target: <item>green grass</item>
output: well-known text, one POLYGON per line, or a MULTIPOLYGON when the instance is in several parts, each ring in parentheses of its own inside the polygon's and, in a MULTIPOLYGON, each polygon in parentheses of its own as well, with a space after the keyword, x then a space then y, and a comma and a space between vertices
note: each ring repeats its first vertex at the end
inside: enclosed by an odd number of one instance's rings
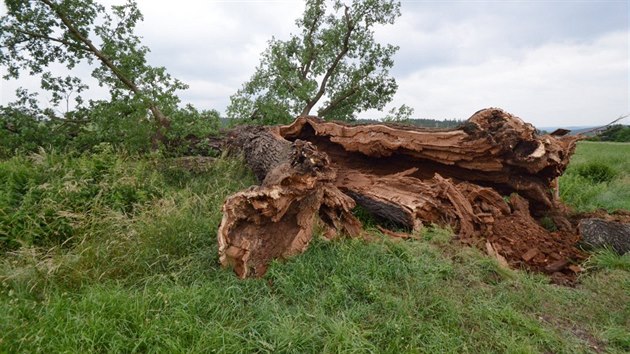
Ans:
MULTIPOLYGON (((274 262, 263 279, 240 280, 218 264, 216 236, 223 198, 253 183, 253 178, 238 161, 220 158, 208 172, 196 175, 165 163, 159 156, 139 157, 104 149, 92 155, 70 156, 47 152, 0 161, 0 209, 4 242, 0 264, 0 352, 302 352, 468 352, 561 353, 592 352, 602 348, 611 353, 630 352, 630 273, 628 259, 602 250, 587 263, 587 271, 575 289, 550 284, 544 276, 504 269, 477 250, 450 243, 451 232, 431 228, 409 241, 389 240, 370 227, 377 240, 372 242, 345 239, 328 242, 317 238, 305 254, 284 262, 274 262), (23 230, 16 233, 4 221, 23 230)), ((587 163, 581 143, 576 162, 587 163)), ((620 160, 617 179, 628 177, 620 160)))
POLYGON ((630 210, 630 143, 612 143, 583 141, 578 144, 576 152, 566 172, 560 179, 560 188, 561 198, 579 212, 590 211, 598 209, 604 209, 611 211, 622 209, 630 210))
POLYGON ((621 256, 609 249, 601 249, 596 251, 587 263, 587 265, 602 269, 618 269, 623 270, 630 271, 630 253, 626 253, 621 256))

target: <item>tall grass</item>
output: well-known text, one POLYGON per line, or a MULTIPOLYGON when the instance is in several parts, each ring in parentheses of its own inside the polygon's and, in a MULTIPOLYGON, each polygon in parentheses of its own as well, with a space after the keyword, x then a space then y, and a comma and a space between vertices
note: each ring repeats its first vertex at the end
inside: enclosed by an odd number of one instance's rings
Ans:
POLYGON ((0 267, 0 352, 296 352, 564 352, 569 353, 605 350, 620 353, 630 351, 630 274, 625 260, 603 253, 588 264, 589 270, 576 289, 550 285, 544 276, 504 269, 478 251, 450 243, 451 233, 432 228, 413 241, 390 240, 370 228, 374 241, 343 239, 329 242, 317 238, 306 253, 285 262, 274 262, 263 279, 240 280, 218 265, 216 233, 224 197, 253 183, 253 178, 239 161, 221 158, 204 174, 191 173, 157 156, 134 156, 104 148, 92 155, 70 156, 50 152, 16 157, 0 162, 3 246, 0 267))

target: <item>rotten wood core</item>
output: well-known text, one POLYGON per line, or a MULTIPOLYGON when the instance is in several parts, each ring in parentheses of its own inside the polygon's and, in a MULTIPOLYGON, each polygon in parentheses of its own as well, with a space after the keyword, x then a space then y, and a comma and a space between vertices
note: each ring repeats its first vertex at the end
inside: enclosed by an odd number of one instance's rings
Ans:
POLYGON ((331 168, 326 154, 318 151, 311 143, 299 140, 291 143, 273 137, 257 126, 240 130, 239 138, 249 142, 248 147, 243 150, 247 160, 262 184, 236 194, 228 198, 223 207, 224 214, 218 234, 220 261, 225 266, 232 266, 239 277, 260 276, 264 274, 270 261, 276 258, 285 258, 304 252, 311 242, 316 215, 322 220, 326 229, 325 236, 333 238, 339 231, 351 236, 357 236, 361 231, 361 224, 352 213, 355 203, 335 186, 335 170, 331 168))
POLYGON ((291 125, 270 127, 240 127, 231 132, 229 143, 231 148, 242 153, 261 184, 231 196, 223 206, 224 215, 218 234, 220 260, 223 265, 232 267, 240 277, 261 276, 272 259, 288 257, 302 252, 308 247, 316 220, 321 219, 327 237, 345 234, 356 236, 361 233, 361 224, 351 213, 356 203, 378 218, 411 230, 418 230, 429 223, 452 227, 463 242, 490 250, 514 266, 525 266, 531 269, 570 276, 576 273, 575 264, 586 256, 576 246, 575 229, 566 217, 566 209, 558 199, 557 180, 566 168, 578 138, 571 136, 538 135, 532 125, 499 109, 491 108, 478 111, 458 129, 435 130, 385 124, 353 125, 324 121, 311 116, 297 118, 291 125), (550 216, 560 230, 555 232, 546 231, 535 218, 550 216))

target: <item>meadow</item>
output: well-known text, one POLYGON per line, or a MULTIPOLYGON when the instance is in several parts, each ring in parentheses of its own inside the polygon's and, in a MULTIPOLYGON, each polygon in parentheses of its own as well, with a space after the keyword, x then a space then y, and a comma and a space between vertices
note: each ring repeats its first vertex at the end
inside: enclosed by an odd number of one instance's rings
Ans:
MULTIPOLYGON (((240 280, 218 265, 216 231, 221 218, 221 204, 227 196, 254 183, 253 175, 238 160, 222 157, 202 172, 191 172, 158 155, 136 156, 101 145, 89 153, 71 154, 47 151, 0 160, 0 352, 223 352, 227 353, 272 352, 302 353, 315 352, 469 352, 558 353, 599 352, 622 353, 630 351, 630 253, 620 257, 607 250, 597 251, 585 264, 586 270, 575 287, 553 286, 545 276, 520 270, 506 270, 480 251, 453 243, 451 231, 428 227, 417 239, 404 241, 389 239, 371 227, 375 240, 345 239, 327 241, 317 238, 305 254, 283 262, 274 262, 265 278, 240 280)), ((561 196, 575 211, 630 209, 630 144, 581 142, 566 174, 560 180, 561 196)))

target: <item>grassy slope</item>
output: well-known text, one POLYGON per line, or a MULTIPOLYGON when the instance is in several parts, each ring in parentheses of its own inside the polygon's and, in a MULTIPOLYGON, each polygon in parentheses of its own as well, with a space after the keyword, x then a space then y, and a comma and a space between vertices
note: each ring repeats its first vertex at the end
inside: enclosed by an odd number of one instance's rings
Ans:
MULTIPOLYGON (((630 351, 630 258, 604 252, 593 258, 580 287, 567 288, 551 285, 541 276, 502 269, 478 251, 449 243, 449 232, 429 229, 416 241, 398 242, 382 238, 375 243, 358 240, 316 241, 304 255, 272 265, 266 278, 242 281, 217 265, 215 231, 220 220, 220 204, 227 195, 253 182, 250 175, 235 161, 222 160, 204 175, 193 175, 162 164, 159 159, 137 159, 105 151, 92 156, 74 157, 46 154, 0 162, 0 237, 16 239, 18 243, 34 245, 0 255, 0 352, 87 352, 91 351, 242 352, 587 352, 603 346, 610 352, 630 351)), ((576 161, 582 163, 597 150, 597 160, 618 151, 581 143, 576 161)), ((622 180, 630 174, 620 167, 622 180)), ((5 248, 17 245, 5 242, 5 248)))

